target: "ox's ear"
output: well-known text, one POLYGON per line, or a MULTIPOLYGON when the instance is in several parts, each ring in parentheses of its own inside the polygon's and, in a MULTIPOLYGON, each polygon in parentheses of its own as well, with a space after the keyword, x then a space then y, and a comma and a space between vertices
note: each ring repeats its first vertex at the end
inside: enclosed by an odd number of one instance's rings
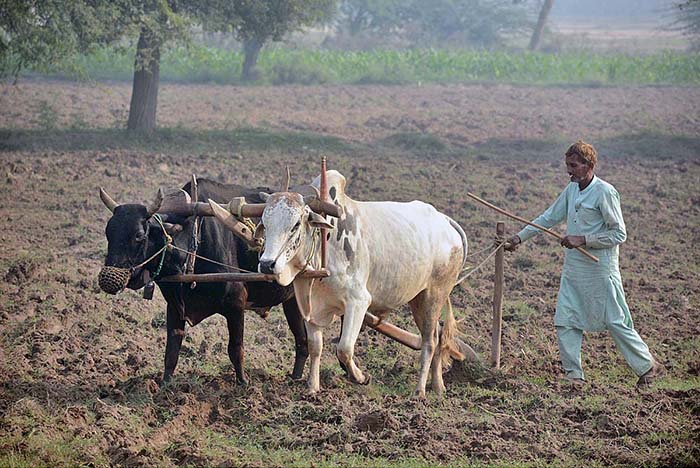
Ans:
POLYGON ((253 237, 255 239, 263 239, 265 230, 264 226, 262 222, 260 222, 256 227, 253 237))
POLYGON ((164 221, 163 226, 168 234, 172 236, 176 235, 184 229, 184 226, 180 224, 175 224, 171 223, 165 222, 164 221))
POLYGON ((259 192, 259 195, 263 202, 267 202, 267 201, 271 195, 265 192, 259 192))
POLYGON ((164 229, 165 227, 165 232, 172 236, 181 232, 185 228, 182 224, 164 223, 163 224, 164 229))
POLYGON ((335 227, 326 220, 324 216, 318 214, 310 210, 308 216, 309 225, 316 228, 321 228, 332 229, 335 227))

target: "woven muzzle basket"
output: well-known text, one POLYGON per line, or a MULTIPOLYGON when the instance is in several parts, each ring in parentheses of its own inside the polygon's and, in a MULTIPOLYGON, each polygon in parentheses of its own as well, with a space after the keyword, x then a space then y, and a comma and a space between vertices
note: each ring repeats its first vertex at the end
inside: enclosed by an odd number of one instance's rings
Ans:
POLYGON ((98 284, 103 291, 110 294, 116 294, 125 289, 131 276, 131 270, 129 269, 110 266, 104 266, 100 271, 98 277, 98 284))

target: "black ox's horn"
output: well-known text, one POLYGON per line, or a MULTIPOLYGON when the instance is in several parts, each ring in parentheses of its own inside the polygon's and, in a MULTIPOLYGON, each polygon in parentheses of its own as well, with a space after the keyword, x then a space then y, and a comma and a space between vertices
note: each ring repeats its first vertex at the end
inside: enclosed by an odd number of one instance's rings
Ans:
POLYGON ((153 201, 147 208, 148 215, 151 216, 155 214, 160 208, 164 198, 164 194, 162 188, 159 188, 155 197, 153 201))
POLYGON ((118 205, 106 192, 103 188, 100 187, 100 198, 107 208, 113 213, 115 209, 118 205))

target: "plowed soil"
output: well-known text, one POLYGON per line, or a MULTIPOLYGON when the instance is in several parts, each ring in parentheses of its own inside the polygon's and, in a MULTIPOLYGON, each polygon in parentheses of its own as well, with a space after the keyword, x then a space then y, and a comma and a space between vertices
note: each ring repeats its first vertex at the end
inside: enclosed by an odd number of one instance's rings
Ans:
MULTIPOLYGON (((649 87, 532 87, 507 85, 268 87, 187 86, 162 84, 157 119, 162 129, 150 138, 122 132, 131 86, 120 83, 79 84, 38 80, 0 87, 0 215, 3 220, 0 286, 0 466, 146 465, 225 466, 423 465, 698 466, 700 462, 700 278, 696 246, 700 241, 700 94, 697 88, 649 87), (651 388, 636 389, 636 379, 606 333, 586 334, 582 353, 589 383, 579 390, 561 382, 553 317, 563 252, 555 240, 539 236, 506 258, 502 369, 488 369, 494 261, 488 260, 451 294, 464 339, 482 355, 485 366, 456 366, 447 374, 445 398, 410 399, 417 378, 418 354, 368 329, 361 333, 355 354, 374 379, 367 387, 347 382, 333 354, 338 325, 327 330, 322 365, 322 393, 308 397, 304 382, 290 381, 294 345, 281 310, 273 309, 265 320, 251 312, 246 317, 246 368, 251 384, 237 387, 227 355, 225 319, 216 316, 188 330, 176 375, 168 386, 161 382, 165 334, 165 302, 157 291, 151 302, 131 290, 112 297, 101 292, 95 280, 107 250, 104 229, 110 214, 99 200, 97 187, 104 186, 118 202, 147 202, 159 187, 172 190, 186 183, 190 174, 254 186, 278 186, 288 164, 295 183, 309 182, 318 171, 320 154, 348 178, 348 193, 357 200, 425 200, 459 221, 470 238, 471 266, 477 266, 491 251, 498 214, 473 203, 464 195, 468 190, 527 218, 541 213, 567 183, 562 153, 578 137, 594 143, 600 151, 599 175, 619 189, 629 237, 621 249, 622 275, 635 326, 667 371, 651 388)), ((408 310, 398 310, 387 319, 415 331, 408 310)), ((521 226, 507 220, 506 231, 514 234, 521 226)))

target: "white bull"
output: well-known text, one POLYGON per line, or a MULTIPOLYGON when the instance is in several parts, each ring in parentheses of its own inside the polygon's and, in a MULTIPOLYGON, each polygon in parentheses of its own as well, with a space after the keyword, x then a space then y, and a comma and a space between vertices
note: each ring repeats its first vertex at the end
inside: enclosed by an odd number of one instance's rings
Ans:
MULTIPOLYGON (((265 234, 265 247, 260 260, 260 272, 275 274, 280 285, 293 284, 300 310, 306 321, 310 357, 309 392, 314 393, 320 390, 319 373, 323 341, 322 330, 332 322, 335 316, 344 316, 341 338, 337 346, 337 355, 352 380, 365 385, 371 378, 359 369, 353 360, 354 348, 367 310, 381 315, 408 303, 422 338, 420 378, 414 396, 424 397, 428 374, 431 370, 433 390, 440 395, 445 389, 442 376, 443 357, 461 355, 454 340, 456 325, 449 300, 449 295, 464 265, 467 252, 466 235, 458 224, 426 203, 415 201, 408 203, 355 201, 345 194, 346 179, 338 171, 327 171, 327 179, 331 201, 342 207, 343 214, 329 223, 321 216, 311 211, 299 193, 283 192, 269 196, 262 217, 265 234), (327 234, 328 266, 331 276, 320 280, 296 277, 302 271, 320 264, 319 227, 329 228, 327 234), (441 334, 439 320, 445 305, 447 312, 441 334)), ((318 188, 319 177, 312 184, 318 188)))

